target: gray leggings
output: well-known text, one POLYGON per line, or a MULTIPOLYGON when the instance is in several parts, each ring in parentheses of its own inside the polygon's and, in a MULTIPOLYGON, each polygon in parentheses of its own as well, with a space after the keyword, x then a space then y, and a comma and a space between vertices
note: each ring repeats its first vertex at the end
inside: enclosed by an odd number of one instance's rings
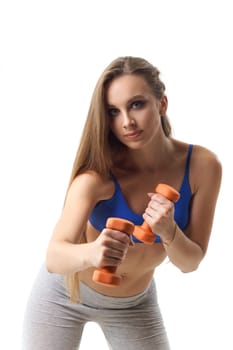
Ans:
POLYGON ((157 300, 156 295, 155 283, 152 281, 148 288, 142 293, 135 296, 122 298, 109 297, 96 292, 84 284, 81 284, 81 304, 74 304, 70 303, 68 295, 64 285, 64 277, 60 275, 48 273, 44 265, 43 265, 36 280, 31 292, 26 309, 24 321, 22 341, 22 350, 78 350, 85 322, 93 321, 99 324, 103 331, 110 349, 115 350, 168 350, 170 349, 157 300))

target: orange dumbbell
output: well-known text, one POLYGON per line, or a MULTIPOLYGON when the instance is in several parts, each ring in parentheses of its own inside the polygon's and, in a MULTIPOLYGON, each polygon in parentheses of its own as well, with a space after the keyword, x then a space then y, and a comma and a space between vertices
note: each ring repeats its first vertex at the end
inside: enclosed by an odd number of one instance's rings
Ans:
MULTIPOLYGON (((92 277, 93 281, 110 287, 114 287, 119 285, 121 281, 121 276, 115 273, 117 268, 116 266, 107 266, 100 269, 95 270, 92 277)), ((129 235, 133 234, 134 228, 134 224, 127 220, 118 218, 108 218, 108 219, 106 223, 106 228, 109 228, 115 230, 121 231, 129 235)))
MULTIPOLYGON (((133 234, 137 239, 147 244, 153 244, 155 239, 155 235, 152 231, 149 225, 144 221, 142 225, 140 226, 135 226, 133 234)), ((155 192, 160 194, 165 197, 171 201, 175 203, 180 197, 180 195, 175 189, 168 185, 164 184, 160 184, 155 188, 155 192)))

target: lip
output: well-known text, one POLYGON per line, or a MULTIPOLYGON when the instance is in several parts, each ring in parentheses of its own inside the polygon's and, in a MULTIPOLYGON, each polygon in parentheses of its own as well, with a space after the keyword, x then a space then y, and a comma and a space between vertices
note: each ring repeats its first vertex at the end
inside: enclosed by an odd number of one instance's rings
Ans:
POLYGON ((130 132, 126 134, 124 134, 124 136, 125 138, 134 139, 140 136, 142 132, 142 130, 138 130, 136 131, 130 132))

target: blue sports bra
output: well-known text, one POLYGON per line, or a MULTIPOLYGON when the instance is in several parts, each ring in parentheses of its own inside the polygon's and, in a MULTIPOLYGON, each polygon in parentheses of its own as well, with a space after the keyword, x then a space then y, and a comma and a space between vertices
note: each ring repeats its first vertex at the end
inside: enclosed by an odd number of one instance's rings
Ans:
MULTIPOLYGON (((99 201, 94 208, 91 213, 89 220, 93 227, 100 231, 101 231, 105 228, 106 220, 110 217, 117 217, 121 218, 126 219, 132 222, 136 225, 141 225, 144 221, 141 215, 136 213, 130 209, 124 197, 120 187, 115 177, 113 175, 113 179, 115 186, 115 191, 113 195, 110 199, 99 201)), ((174 218, 177 224, 183 231, 187 225, 189 221, 190 206, 192 195, 189 182, 189 171, 190 161, 192 150, 192 145, 189 145, 188 153, 186 163, 184 176, 182 184, 179 191, 180 195, 180 199, 175 203, 174 207, 175 211, 174 214, 174 218)), ((136 243, 142 243, 136 237, 132 236, 133 241, 136 243)), ((161 242, 160 236, 156 235, 155 242, 161 242)))

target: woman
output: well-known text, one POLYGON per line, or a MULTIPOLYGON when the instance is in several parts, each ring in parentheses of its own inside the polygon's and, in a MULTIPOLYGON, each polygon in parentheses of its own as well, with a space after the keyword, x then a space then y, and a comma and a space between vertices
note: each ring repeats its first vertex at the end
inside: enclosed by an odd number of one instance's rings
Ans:
POLYGON ((166 350, 170 348, 157 301, 155 285, 153 277, 157 266, 161 264, 166 257, 183 272, 191 272, 197 269, 207 250, 221 179, 221 166, 214 153, 204 147, 190 145, 172 138, 170 125, 166 114, 168 102, 165 93, 165 87, 156 68, 144 59, 135 57, 120 57, 111 63, 102 74, 94 91, 79 148, 76 156, 63 210, 53 233, 48 247, 46 265, 42 267, 31 294, 25 316, 23 350, 77 349, 80 343, 83 327, 87 321, 95 321, 102 327, 110 349, 147 350, 166 350), (125 232, 105 228, 107 217, 122 217, 140 226, 145 219, 155 235, 155 242, 151 245, 142 243, 135 237, 130 238, 125 232), (92 277, 95 270, 105 266, 114 266, 122 279, 120 285, 114 288, 94 282, 92 277), (163 196, 153 191, 157 183, 167 183, 180 192, 180 200, 175 204, 163 196), (68 292, 65 285, 65 279, 68 283, 68 292))

